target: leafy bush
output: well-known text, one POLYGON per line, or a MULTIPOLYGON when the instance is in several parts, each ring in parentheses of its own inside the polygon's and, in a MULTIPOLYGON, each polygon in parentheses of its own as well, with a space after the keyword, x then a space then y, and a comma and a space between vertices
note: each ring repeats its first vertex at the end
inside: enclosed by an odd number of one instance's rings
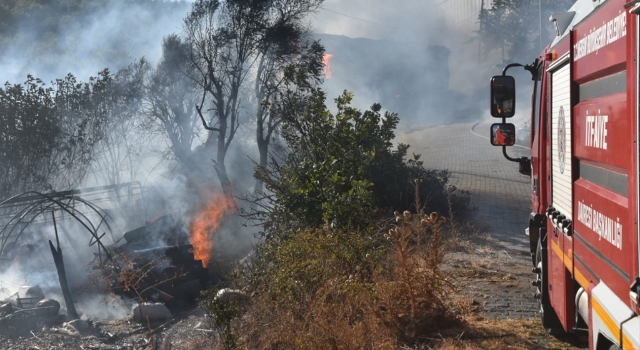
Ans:
POLYGON ((403 163, 402 159, 406 158, 409 145, 399 144, 396 154, 402 157, 398 160, 381 161, 372 172, 374 179, 374 191, 377 195, 378 201, 377 206, 381 208, 389 208, 395 211, 416 210, 414 203, 414 186, 413 181, 419 180, 419 198, 423 206, 422 212, 436 212, 451 218, 453 214, 462 215, 468 211, 470 199, 470 193, 465 190, 460 190, 449 184, 450 171, 446 170, 440 170, 426 169, 418 154, 414 154, 412 158, 403 163))
POLYGON ((399 144, 394 151, 392 142, 399 119, 397 114, 386 112, 382 116, 380 104, 374 104, 369 111, 362 112, 350 105, 353 95, 346 91, 336 101, 338 112, 334 115, 325 107, 325 94, 320 90, 315 90, 306 103, 303 111, 294 117, 284 118, 282 136, 287 146, 283 162, 274 157, 269 167, 257 167, 256 178, 263 181, 267 190, 265 210, 257 216, 263 220, 269 234, 298 231, 325 225, 336 228, 352 228, 365 227, 386 213, 411 209, 413 198, 412 180, 421 179, 420 190, 421 200, 427 204, 425 209, 447 214, 450 207, 457 212, 465 211, 469 201, 469 194, 448 186, 448 171, 426 170, 417 155, 405 162, 409 145, 399 144))
POLYGON ((371 268, 378 266, 386 252, 386 245, 381 235, 374 235, 357 232, 342 232, 325 228, 308 230, 279 240, 269 240, 258 247, 252 268, 242 277, 240 285, 262 295, 270 300, 269 305, 275 309, 287 305, 298 303, 330 281, 373 275, 371 268))
POLYGON ((239 307, 234 303, 217 298, 217 293, 213 288, 202 292, 204 309, 209 313, 209 319, 210 327, 217 333, 219 341, 225 350, 233 349, 237 347, 238 338, 232 329, 232 321, 237 317, 240 312, 239 307))

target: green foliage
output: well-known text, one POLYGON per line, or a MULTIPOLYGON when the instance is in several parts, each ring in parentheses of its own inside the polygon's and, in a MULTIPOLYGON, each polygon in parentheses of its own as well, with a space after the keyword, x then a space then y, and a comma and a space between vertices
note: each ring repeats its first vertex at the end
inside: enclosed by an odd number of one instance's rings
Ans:
POLYGON ((372 268, 378 265, 387 251, 381 235, 373 235, 369 232, 351 232, 321 228, 321 229, 304 231, 281 240, 269 240, 260 246, 257 250, 252 268, 240 279, 239 284, 267 299, 274 309, 300 302, 311 302, 306 298, 325 284, 333 280, 343 282, 356 277, 360 278, 372 276, 372 268))
POLYGON ((204 308, 211 316, 209 319, 212 327, 218 334, 221 343, 224 349, 228 350, 236 348, 238 341, 238 336, 232 332, 232 322, 240 313, 238 306, 231 302, 222 300, 216 297, 216 291, 210 289, 202 292, 204 308))
POLYGON ((387 155, 387 159, 381 159, 374 167, 372 174, 374 178, 374 190, 378 199, 377 206, 381 208, 389 208, 400 211, 409 209, 415 211, 414 185, 413 181, 419 179, 418 191, 421 204, 422 202, 424 212, 437 212, 449 217, 453 214, 464 214, 469 207, 470 195, 468 191, 458 189, 454 186, 448 184, 450 174, 448 170, 440 170, 426 169, 418 154, 414 154, 407 161, 408 145, 400 144, 397 151, 387 155))
POLYGON ((373 185, 370 174, 370 167, 381 153, 389 152, 393 131, 398 121, 397 116, 389 113, 382 119, 379 104, 373 110, 362 113, 349 105, 353 95, 346 93, 337 99, 338 111, 335 117, 325 108, 323 92, 317 91, 308 101, 307 108, 297 120, 291 120, 284 124, 283 135, 290 149, 286 161, 279 169, 276 179, 259 170, 257 176, 264 181, 268 190, 273 192, 277 195, 275 211, 286 212, 304 227, 316 227, 326 223, 336 227, 352 227, 364 224, 364 219, 373 208, 374 198, 371 190, 373 185))
POLYGON ((286 156, 281 165, 274 160, 269 168, 259 167, 255 176, 264 182, 266 187, 273 195, 269 213, 264 213, 267 228, 275 232, 295 231, 325 224, 335 228, 365 227, 384 210, 403 210, 411 208, 413 195, 411 181, 417 178, 422 179, 421 192, 425 200, 430 198, 428 209, 447 213, 447 196, 452 195, 456 203, 455 209, 463 211, 468 203, 468 194, 447 192, 448 172, 426 171, 416 155, 413 160, 405 161, 409 145, 400 144, 394 151, 392 142, 399 119, 397 114, 387 112, 382 115, 380 104, 374 104, 369 111, 362 112, 350 105, 353 95, 347 91, 336 99, 337 112, 334 116, 325 106, 325 97, 322 91, 316 89, 306 101, 304 110, 295 117, 286 119, 283 124, 282 136, 288 147, 286 156))

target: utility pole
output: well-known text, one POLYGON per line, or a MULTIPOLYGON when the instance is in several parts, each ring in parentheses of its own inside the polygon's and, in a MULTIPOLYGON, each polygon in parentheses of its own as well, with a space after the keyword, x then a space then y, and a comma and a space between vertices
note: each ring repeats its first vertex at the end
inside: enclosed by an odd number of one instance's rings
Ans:
MULTIPOLYGON (((478 60, 479 62, 482 54, 482 41, 480 37, 478 40, 478 60)), ((484 4, 485 0, 481 0, 481 4, 479 14, 482 14, 484 9, 484 4)), ((480 27, 478 28, 479 30, 482 24, 482 17, 480 17, 479 26, 480 27)))
POLYGON ((543 51, 542 50, 542 20, 541 5, 541 1, 543 0, 538 0, 539 10, 539 52, 543 51))

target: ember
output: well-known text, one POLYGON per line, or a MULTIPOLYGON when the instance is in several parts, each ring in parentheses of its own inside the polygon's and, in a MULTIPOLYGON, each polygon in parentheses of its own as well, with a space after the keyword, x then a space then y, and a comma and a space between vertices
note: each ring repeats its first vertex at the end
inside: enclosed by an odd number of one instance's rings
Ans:
POLYGON ((210 260, 211 251, 213 247, 213 235, 220 225, 225 214, 233 213, 235 210, 235 204, 232 198, 225 197, 223 194, 214 194, 212 200, 208 205, 195 219, 191 226, 189 234, 190 239, 194 252, 194 258, 202 261, 204 267, 206 267, 210 260))

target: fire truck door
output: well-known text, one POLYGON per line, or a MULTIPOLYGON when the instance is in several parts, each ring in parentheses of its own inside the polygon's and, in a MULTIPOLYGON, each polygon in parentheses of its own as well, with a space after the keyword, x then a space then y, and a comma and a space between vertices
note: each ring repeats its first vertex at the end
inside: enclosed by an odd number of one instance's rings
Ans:
MULTIPOLYGON (((573 242, 568 229, 573 218, 572 205, 573 189, 572 166, 572 110, 570 98, 570 89, 571 83, 569 57, 568 53, 549 66, 550 76, 551 100, 550 110, 551 114, 550 133, 551 144, 550 151, 550 202, 555 212, 548 218, 549 270, 549 294, 551 298, 551 303, 556 310, 565 310, 569 307, 566 293, 567 289, 566 283, 572 272, 572 256, 573 242)), ((570 320, 564 320, 566 312, 557 312, 563 324, 567 325, 570 320)))

